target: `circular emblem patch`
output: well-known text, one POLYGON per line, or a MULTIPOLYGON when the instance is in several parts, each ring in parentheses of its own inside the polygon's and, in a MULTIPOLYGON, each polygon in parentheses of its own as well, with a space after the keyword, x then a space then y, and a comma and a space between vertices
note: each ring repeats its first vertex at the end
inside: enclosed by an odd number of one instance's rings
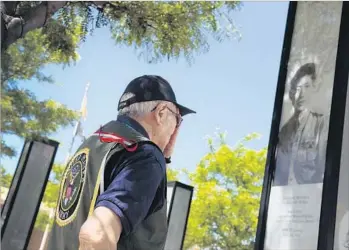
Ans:
POLYGON ((82 149, 74 155, 74 156, 70 161, 63 174, 63 178, 62 178, 59 197, 57 206, 56 215, 56 220, 58 225, 64 226, 70 223, 76 216, 77 210, 79 206, 80 201, 83 190, 86 177, 86 170, 88 161, 88 157, 89 149, 82 149))

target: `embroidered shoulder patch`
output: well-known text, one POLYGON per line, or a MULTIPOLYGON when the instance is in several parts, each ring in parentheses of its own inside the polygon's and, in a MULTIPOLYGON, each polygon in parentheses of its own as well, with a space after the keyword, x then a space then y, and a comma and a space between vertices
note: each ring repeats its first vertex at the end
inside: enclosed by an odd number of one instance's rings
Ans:
POLYGON ((86 170, 88 162, 89 154, 89 149, 85 148, 77 152, 69 162, 63 174, 60 189, 59 197, 57 205, 56 214, 56 221, 59 226, 65 226, 72 222, 75 218, 80 204, 81 197, 83 190, 86 178, 86 170))

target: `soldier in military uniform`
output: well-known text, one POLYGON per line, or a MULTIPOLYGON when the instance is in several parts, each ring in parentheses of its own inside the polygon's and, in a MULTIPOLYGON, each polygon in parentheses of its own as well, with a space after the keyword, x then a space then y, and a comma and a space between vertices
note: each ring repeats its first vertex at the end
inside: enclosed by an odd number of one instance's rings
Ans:
POLYGON ((55 220, 48 244, 48 250, 80 250, 95 249, 106 250, 110 249, 127 250, 131 249, 140 250, 163 250, 167 232, 166 203, 167 180, 166 175, 166 163, 170 163, 170 159, 183 116, 195 112, 177 103, 175 95, 169 83, 163 77, 147 75, 137 78, 130 82, 119 101, 118 108, 119 114, 116 120, 108 123, 100 128, 81 145, 66 167, 61 183, 60 192, 55 215, 55 220))
POLYGON ((308 63, 301 66, 296 72, 290 83, 289 97, 294 108, 294 113, 292 116, 281 129, 279 136, 279 142, 277 154, 274 184, 282 186, 287 185, 322 183, 325 166, 325 161, 329 119, 329 115, 313 111, 310 104, 316 93, 318 87, 316 83, 316 67, 315 63, 308 63))

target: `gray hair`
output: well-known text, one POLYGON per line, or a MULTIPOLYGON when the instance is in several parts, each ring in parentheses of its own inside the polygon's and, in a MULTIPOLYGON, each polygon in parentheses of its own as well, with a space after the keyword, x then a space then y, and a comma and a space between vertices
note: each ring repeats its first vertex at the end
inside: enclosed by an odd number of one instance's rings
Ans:
MULTIPOLYGON (((162 102, 163 101, 148 101, 146 102, 142 102, 131 104, 131 105, 121 109, 120 111, 119 109, 118 115, 126 115, 132 117, 139 117, 151 112, 156 106, 162 102)), ((130 93, 126 93, 120 98, 120 102, 124 101, 133 97, 134 97, 134 94, 130 93)))

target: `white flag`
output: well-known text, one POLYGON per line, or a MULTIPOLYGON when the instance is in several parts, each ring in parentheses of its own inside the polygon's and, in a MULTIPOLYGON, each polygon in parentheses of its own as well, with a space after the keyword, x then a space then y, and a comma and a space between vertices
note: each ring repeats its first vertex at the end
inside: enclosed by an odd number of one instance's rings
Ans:
POLYGON ((81 118, 85 121, 87 117, 87 95, 90 83, 87 83, 83 99, 82 101, 80 110, 81 114, 81 118))
POLYGON ((85 139, 84 133, 81 122, 80 120, 76 125, 74 131, 73 135, 74 137, 77 136, 82 137, 80 138, 85 139))

